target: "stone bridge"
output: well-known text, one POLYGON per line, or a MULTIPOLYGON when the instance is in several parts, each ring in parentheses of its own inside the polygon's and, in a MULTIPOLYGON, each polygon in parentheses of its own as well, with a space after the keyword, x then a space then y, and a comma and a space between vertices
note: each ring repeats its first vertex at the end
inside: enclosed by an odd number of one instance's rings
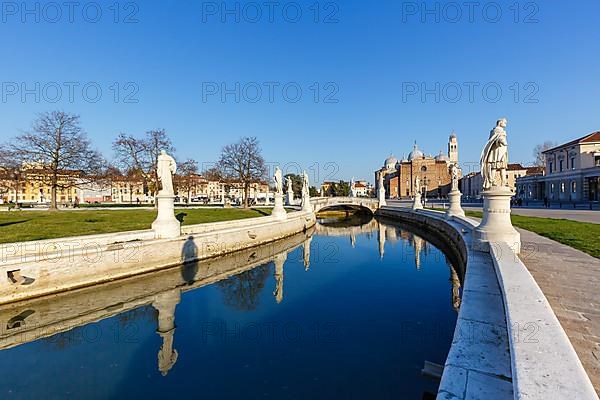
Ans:
POLYGON ((311 198, 311 203, 313 206, 315 214, 316 213, 327 208, 343 206, 350 208, 362 208, 370 210, 373 214, 379 207, 379 200, 374 198, 346 197, 318 197, 316 198, 311 198))

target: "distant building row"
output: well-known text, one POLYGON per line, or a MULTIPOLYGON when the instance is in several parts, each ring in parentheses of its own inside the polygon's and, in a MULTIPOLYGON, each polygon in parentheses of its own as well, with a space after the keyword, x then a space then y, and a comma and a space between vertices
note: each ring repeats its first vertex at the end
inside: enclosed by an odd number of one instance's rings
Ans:
MULTIPOLYGON (((59 174, 58 178, 57 203, 62 204, 89 203, 116 203, 121 204, 150 203, 154 202, 154 197, 146 182, 139 177, 121 176, 115 176, 93 181, 82 176, 76 171, 64 171, 59 174)), ((27 166, 18 171, 3 170, 0 166, 0 203, 43 204, 49 203, 51 196, 50 173, 45 169, 33 166, 27 166)), ((212 203, 222 203, 226 198, 231 201, 241 201, 243 194, 243 186, 237 181, 208 180, 199 174, 175 179, 176 193, 179 202, 191 203, 195 202, 212 203)), ((267 197, 272 198, 268 183, 253 183, 250 189, 250 198, 258 202, 265 202, 267 197)))
POLYGON ((516 193, 518 197, 529 200, 542 200, 566 202, 600 201, 600 131, 598 131, 561 145, 547 150, 543 152, 546 162, 545 173, 530 175, 517 179, 516 186, 516 193))

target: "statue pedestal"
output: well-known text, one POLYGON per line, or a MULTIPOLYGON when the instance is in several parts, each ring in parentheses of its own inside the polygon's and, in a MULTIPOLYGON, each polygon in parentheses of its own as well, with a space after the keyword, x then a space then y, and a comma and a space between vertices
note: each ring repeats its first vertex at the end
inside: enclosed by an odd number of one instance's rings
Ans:
POLYGON ((423 209, 423 207, 421 199, 421 194, 419 193, 417 193, 414 198, 413 204, 412 207, 413 210, 418 210, 423 209))
POLYGON ((314 211, 312 206, 310 202, 310 196, 306 194, 302 197, 302 202, 301 207, 302 205, 302 211, 311 212, 313 212, 314 211))
POLYGON ((464 211, 461 206, 461 199, 462 193, 458 190, 453 190, 448 194, 449 200, 449 208, 446 212, 446 218, 450 218, 453 216, 459 216, 464 217, 465 215, 464 211))
POLYGON ((381 191, 380 191, 378 195, 379 206, 382 207, 387 205, 385 197, 385 193, 381 191))
POLYGON ((491 189, 483 191, 482 194, 484 200, 483 207, 483 217, 479 226, 474 230, 473 245, 474 249, 480 251, 489 251, 491 244, 498 242, 506 242, 518 255, 521 246, 520 235, 513 227, 510 217, 511 210, 510 203, 513 193, 509 187, 492 187, 491 189))
POLYGON ((283 220, 287 219, 287 213, 283 206, 283 195, 276 192, 275 197, 275 203, 274 207, 272 211, 272 215, 275 219, 279 220, 283 220))
POLYGON ((155 233, 155 238, 159 239, 166 238, 175 238, 181 235, 180 222, 175 218, 174 207, 174 202, 175 196, 172 195, 158 194, 156 198, 157 203, 158 213, 156 220, 152 224, 152 228, 155 233))

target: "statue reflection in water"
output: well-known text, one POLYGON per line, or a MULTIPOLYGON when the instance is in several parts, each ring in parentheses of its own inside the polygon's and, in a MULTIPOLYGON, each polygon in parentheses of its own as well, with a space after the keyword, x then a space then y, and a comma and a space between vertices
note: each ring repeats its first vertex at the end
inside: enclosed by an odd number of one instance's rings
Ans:
POLYGON ((176 362, 178 357, 178 352, 173 347, 175 328, 175 309, 181 298, 181 291, 178 289, 163 293, 156 296, 152 304, 154 308, 158 311, 158 323, 157 332, 163 340, 163 342, 158 353, 158 368, 162 375, 166 376, 176 362))
POLYGON ((310 238, 307 238, 303 245, 303 262, 305 269, 305 271, 308 271, 310 267, 310 258, 311 252, 310 248, 312 240, 312 237, 308 237, 310 238))
POLYGON ((273 293, 278 304, 282 302, 283 298, 283 285, 284 275, 283 268, 284 264, 287 259, 287 253, 282 253, 275 256, 274 261, 275 269, 274 276, 276 285, 275 289, 273 293))
POLYGON ((446 263, 451 272, 450 280, 452 284, 452 305, 455 311, 459 311, 461 304, 461 284, 460 279, 457 273, 455 268, 446 256, 446 263))

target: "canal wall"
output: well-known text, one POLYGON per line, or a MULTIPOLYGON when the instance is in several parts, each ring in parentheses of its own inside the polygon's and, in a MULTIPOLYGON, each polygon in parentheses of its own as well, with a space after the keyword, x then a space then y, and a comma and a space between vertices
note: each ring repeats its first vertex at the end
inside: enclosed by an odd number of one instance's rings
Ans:
POLYGON ((500 399, 599 399, 571 343, 537 284, 517 255, 507 243, 492 243, 489 252, 474 251, 472 247, 473 230, 477 225, 475 221, 464 217, 446 218, 444 213, 425 210, 414 211, 406 208, 382 207, 377 213, 382 216, 399 220, 423 228, 438 236, 444 237, 461 256, 464 263, 464 273, 462 299, 452 344, 446 361, 437 399, 466 399, 477 398, 500 399))
POLYGON ((316 219, 312 212, 289 212, 285 221, 277 220, 271 217, 263 217, 232 221, 184 226, 180 237, 172 239, 155 239, 152 230, 144 230, 101 235, 82 236, 30 242, 13 243, 0 245, 0 304, 4 304, 98 284, 156 271, 192 261, 204 260, 279 240, 307 230, 315 225, 316 219))
POLYGON ((293 235, 284 239, 217 257, 183 264, 178 266, 103 284, 91 286, 19 302, 0 305, 0 350, 6 349, 106 319, 140 307, 153 304, 162 297, 172 295, 179 297, 183 293, 207 286, 273 261, 282 254, 286 254, 304 245, 305 262, 309 262, 311 237, 314 232, 314 227, 304 232, 293 235))

